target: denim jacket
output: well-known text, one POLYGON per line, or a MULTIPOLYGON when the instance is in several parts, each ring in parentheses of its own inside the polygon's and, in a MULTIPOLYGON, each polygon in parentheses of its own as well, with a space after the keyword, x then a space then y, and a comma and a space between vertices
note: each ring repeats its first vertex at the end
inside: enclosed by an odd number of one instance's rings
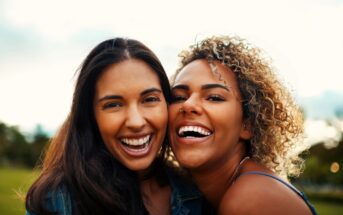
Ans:
POLYGON ((170 182, 171 190, 171 215, 192 215, 207 214, 205 215, 215 214, 209 203, 205 199, 202 193, 197 189, 196 185, 177 176, 170 171, 168 171, 168 177, 170 182))
MULTIPOLYGON (((171 171, 166 171, 170 182, 171 190, 171 215, 189 215, 212 214, 207 211, 211 211, 210 207, 203 196, 194 184, 186 181, 172 173, 171 171)), ((56 191, 49 193, 47 197, 46 206, 51 211, 57 212, 58 215, 73 215, 72 210, 73 200, 68 190, 64 187, 59 187, 56 191)), ((27 211, 26 211, 26 215, 36 215, 27 211)))

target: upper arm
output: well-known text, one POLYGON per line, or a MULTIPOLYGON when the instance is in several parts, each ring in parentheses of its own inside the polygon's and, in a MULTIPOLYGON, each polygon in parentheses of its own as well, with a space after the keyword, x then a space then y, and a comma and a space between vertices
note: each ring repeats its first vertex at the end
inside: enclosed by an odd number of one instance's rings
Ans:
POLYGON ((252 214, 256 215, 260 214, 267 215, 277 214, 281 215, 286 214, 308 214, 309 210, 306 205, 300 197, 286 186, 274 180, 261 176, 246 176, 241 178, 227 191, 223 197, 219 207, 218 214, 222 215, 227 214, 245 214, 247 215, 252 214))

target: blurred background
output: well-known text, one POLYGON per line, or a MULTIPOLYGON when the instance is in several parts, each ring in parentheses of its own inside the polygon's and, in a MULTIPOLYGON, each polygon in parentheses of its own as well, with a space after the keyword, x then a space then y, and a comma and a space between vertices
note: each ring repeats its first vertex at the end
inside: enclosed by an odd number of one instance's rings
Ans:
POLYGON ((25 1, 15 0, 0 0, 0 201, 0 214, 24 214, 24 201, 21 199, 32 182, 39 173, 39 168, 35 168, 51 138, 66 117, 70 108, 76 71, 90 50, 101 41, 117 36, 134 38, 143 42, 158 55, 169 76, 176 70, 179 51, 207 36, 228 34, 241 36, 265 51, 273 61, 279 75, 292 92, 304 111, 305 115, 306 143, 310 149, 302 154, 306 160, 306 167, 301 177, 291 180, 297 187, 306 193, 320 214, 343 214, 343 75, 343 27, 343 0, 337 0, 243 0, 239 1, 223 0, 213 0, 209 1, 195 0, 182 1, 144 0, 109 1, 104 0, 92 1, 85 0, 71 1, 62 0, 58 1, 38 0, 25 1))

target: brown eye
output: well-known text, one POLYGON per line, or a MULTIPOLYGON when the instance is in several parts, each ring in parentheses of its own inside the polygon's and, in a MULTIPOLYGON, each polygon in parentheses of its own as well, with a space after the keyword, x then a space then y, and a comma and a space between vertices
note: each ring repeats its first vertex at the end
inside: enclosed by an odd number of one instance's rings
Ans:
POLYGON ((119 108, 123 106, 123 104, 119 102, 109 102, 105 104, 104 103, 103 109, 105 110, 106 109, 115 108, 119 108))
POLYGON ((172 101, 170 102, 175 103, 177 103, 182 102, 187 100, 187 97, 186 96, 178 95, 172 95, 172 101))
POLYGON ((155 96, 150 96, 146 97, 143 101, 145 103, 157 102, 161 101, 159 97, 155 96))
POLYGON ((225 97, 224 99, 222 96, 214 94, 215 95, 209 95, 207 98, 208 101, 212 101, 217 102, 225 101, 225 97))

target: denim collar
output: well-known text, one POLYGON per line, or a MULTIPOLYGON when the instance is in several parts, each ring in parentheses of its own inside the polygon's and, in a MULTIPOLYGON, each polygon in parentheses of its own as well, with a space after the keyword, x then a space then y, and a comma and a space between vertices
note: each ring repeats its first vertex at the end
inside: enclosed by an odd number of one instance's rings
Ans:
POLYGON ((167 173, 169 180, 172 192, 171 195, 171 206, 172 214, 175 215, 183 215, 194 214, 191 212, 200 211, 201 209, 201 204, 203 195, 202 194, 198 189, 195 184, 189 181, 184 179, 171 170, 168 170, 167 173))

